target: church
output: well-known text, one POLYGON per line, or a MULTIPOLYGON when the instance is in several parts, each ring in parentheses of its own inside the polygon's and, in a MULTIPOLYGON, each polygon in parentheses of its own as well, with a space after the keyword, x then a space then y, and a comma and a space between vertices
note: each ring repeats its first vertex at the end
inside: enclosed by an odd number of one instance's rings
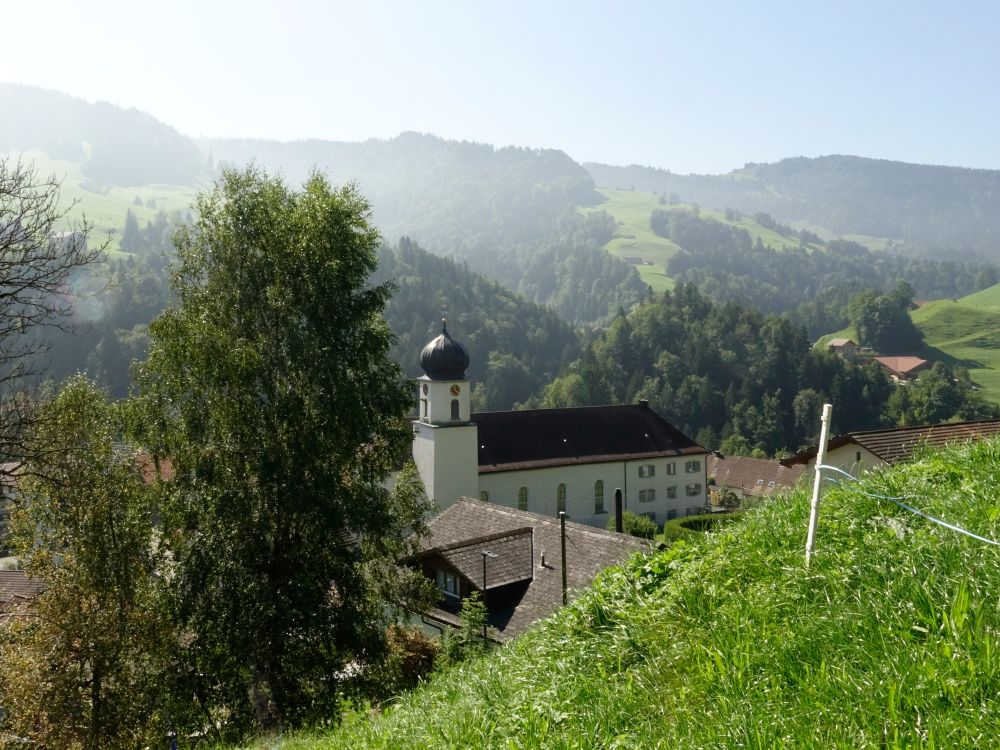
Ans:
POLYGON ((497 412, 471 413, 469 382, 465 374, 470 361, 466 348, 450 336, 444 323, 440 334, 423 348, 419 361, 425 374, 418 378, 418 415, 413 424, 413 457, 429 498, 444 510, 463 496, 551 516, 563 511, 576 522, 603 528, 614 511, 615 490, 622 489, 624 510, 650 518, 660 525, 673 518, 701 513, 707 501, 706 474, 709 453, 641 401, 637 404, 497 412))

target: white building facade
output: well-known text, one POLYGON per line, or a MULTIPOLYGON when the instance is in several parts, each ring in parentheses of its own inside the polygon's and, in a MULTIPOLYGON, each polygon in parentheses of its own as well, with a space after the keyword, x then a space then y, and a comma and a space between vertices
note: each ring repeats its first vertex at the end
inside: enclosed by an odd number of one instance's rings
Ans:
POLYGON ((426 374, 418 379, 418 417, 414 423, 413 457, 429 498, 443 510, 464 496, 552 516, 563 510, 576 522, 604 528, 615 512, 615 490, 622 489, 623 509, 650 518, 660 525, 673 518, 702 512, 707 503, 706 472, 708 453, 644 404, 470 414, 470 383, 464 376, 470 360, 464 348, 443 329, 421 352, 421 364, 426 374))

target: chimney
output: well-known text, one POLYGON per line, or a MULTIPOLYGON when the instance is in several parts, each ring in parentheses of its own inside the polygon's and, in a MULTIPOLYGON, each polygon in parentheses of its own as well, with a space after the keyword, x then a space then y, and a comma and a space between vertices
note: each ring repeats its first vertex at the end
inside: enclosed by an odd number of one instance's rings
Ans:
POLYGON ((623 533, 623 507, 622 492, 621 488, 616 488, 615 493, 615 530, 619 533, 623 533))

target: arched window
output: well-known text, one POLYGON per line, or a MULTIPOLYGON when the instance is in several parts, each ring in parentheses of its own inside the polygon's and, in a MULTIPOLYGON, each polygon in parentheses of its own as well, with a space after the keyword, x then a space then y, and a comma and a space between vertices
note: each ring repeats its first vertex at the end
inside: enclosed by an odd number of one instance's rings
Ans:
POLYGON ((526 511, 528 508, 528 491, 527 487, 520 487, 518 491, 518 509, 526 511))
POLYGON ((596 480, 594 487, 594 500, 595 514, 605 513, 604 504, 604 485, 603 480, 596 480))
POLYGON ((458 421, 460 418, 460 407, 458 399, 453 399, 451 402, 451 417, 452 421, 458 421))
POLYGON ((484 502, 489 502, 489 495, 488 491, 483 490, 480 494, 480 499, 484 502))
POLYGON ((557 488, 557 513, 566 511, 566 484, 560 483, 557 488))

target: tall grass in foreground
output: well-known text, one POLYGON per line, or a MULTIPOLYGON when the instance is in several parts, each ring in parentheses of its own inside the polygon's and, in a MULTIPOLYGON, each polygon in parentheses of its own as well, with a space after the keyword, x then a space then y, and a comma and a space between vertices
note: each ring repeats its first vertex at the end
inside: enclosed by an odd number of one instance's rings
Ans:
POLYGON ((858 494, 915 495, 913 505, 991 538, 1000 537, 1000 443, 981 443, 936 454, 855 485, 827 488, 819 525, 817 553, 809 570, 802 564, 809 498, 805 491, 772 502, 695 544, 682 541, 666 552, 610 572, 569 607, 507 648, 441 675, 378 717, 355 716, 332 734, 283 741, 282 749, 435 748, 963 748, 1000 746, 1000 549, 934 526, 886 502, 858 494))

